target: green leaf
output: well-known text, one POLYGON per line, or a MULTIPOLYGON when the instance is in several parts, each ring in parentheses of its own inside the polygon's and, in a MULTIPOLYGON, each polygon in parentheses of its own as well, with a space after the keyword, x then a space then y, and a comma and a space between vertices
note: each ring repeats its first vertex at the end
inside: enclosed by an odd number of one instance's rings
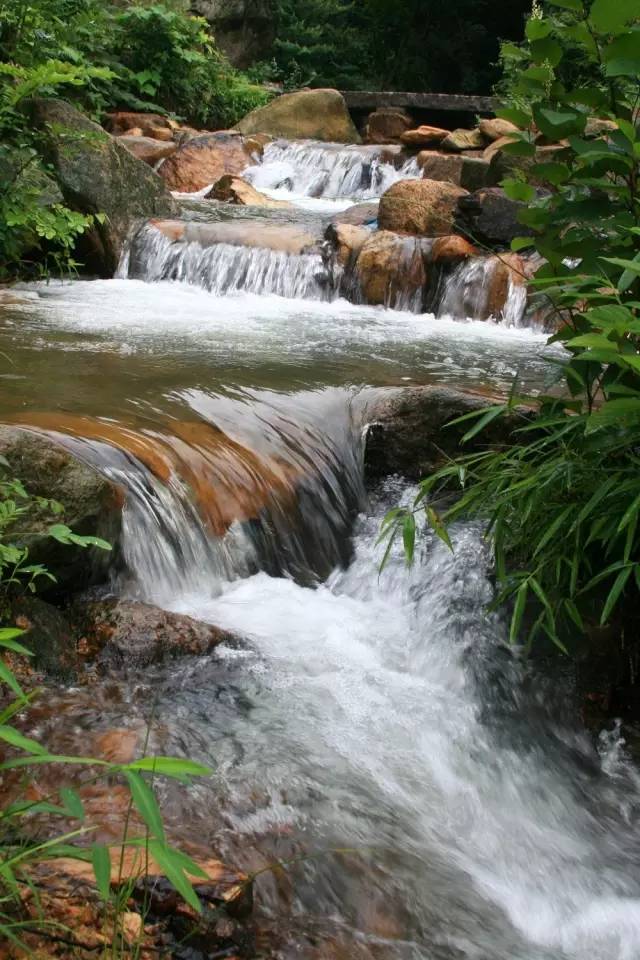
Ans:
POLYGON ((597 31, 604 33, 616 33, 624 29, 625 25, 639 18, 638 0, 594 0, 589 15, 589 20, 597 31))
POLYGON ((574 11, 583 11, 584 7, 583 4, 583 0, 550 0, 551 4, 555 6, 574 11))
POLYGON ((534 187, 522 180, 508 178, 503 180, 501 184, 506 194, 511 200, 518 201, 530 202, 537 196, 534 187))
POLYGON ((449 536, 447 528, 445 523, 441 517, 434 508, 427 506, 426 511, 427 519, 436 535, 453 553, 453 546, 449 536))
POLYGON ((137 771, 125 769, 125 776, 128 782, 134 804, 148 828, 152 836, 164 842, 165 838, 164 828, 160 811, 155 796, 153 792, 137 771))
POLYGON ((159 756, 155 757, 145 757, 128 764, 125 769, 129 770, 150 772, 160 775, 180 779, 196 776, 210 776, 212 772, 210 768, 190 760, 171 757, 159 756))
POLYGON ((405 516, 402 527, 403 544, 407 565, 412 565, 414 559, 414 555, 416 528, 414 513, 409 513, 405 516))
POLYGON ((14 747, 22 751, 30 754, 41 755, 47 754, 46 749, 36 741, 21 734, 11 726, 5 725, 0 725, 0 738, 14 747))
POLYGON ((100 844, 93 844, 91 847, 91 858, 98 891, 101 898, 104 902, 109 902, 111 893, 111 862, 108 848, 100 844))
POLYGON ((551 37, 545 37, 541 39, 532 41, 530 47, 533 60, 537 63, 542 64, 549 64, 553 67, 557 66, 561 61, 563 54, 563 49, 559 42, 551 37))
POLYGON ((527 39, 531 41, 535 40, 539 40, 548 36, 552 31, 552 26, 550 22, 546 20, 537 18, 530 18, 527 22, 525 28, 525 34, 527 39))
POLYGON ((619 425, 630 422, 634 423, 640 421, 640 398, 628 397, 623 397, 609 400, 601 407, 593 412, 588 419, 588 431, 592 432, 606 426, 619 425))
POLYGON ((510 626, 509 641, 513 646, 517 641, 524 612, 528 595, 528 580, 524 580, 516 592, 516 598, 510 626))
MULTIPOLYGON (((476 424, 462 436, 461 441, 462 445, 472 439, 486 427, 490 423, 505 413, 508 409, 507 405, 503 404, 494 406, 485 411, 479 418, 476 424)), ((446 425, 449 426, 457 422, 461 422, 467 415, 464 416, 446 425)))
POLYGON ((634 78, 640 73, 640 31, 636 30, 616 36, 604 49, 603 58, 605 73, 608 77, 618 77, 622 76, 634 78))
POLYGON ((539 128, 545 135, 553 139, 558 140, 580 133, 584 130, 586 122, 586 115, 576 110, 567 109, 561 110, 554 110, 550 108, 539 107, 534 110, 534 117, 539 128))
POLYGON ((620 597, 633 571, 633 565, 629 565, 619 572, 609 593, 602 611, 600 621, 600 625, 604 625, 608 620, 620 597))
POLYGON ((85 817, 82 801, 77 791, 72 788, 63 787, 59 790, 61 801, 63 802, 65 810, 68 815, 77 819, 83 822, 85 817))
POLYGON ((183 871, 182 861, 175 857, 174 852, 164 844, 152 839, 149 843, 149 851, 176 890, 192 908, 201 913, 202 907, 193 887, 183 871))

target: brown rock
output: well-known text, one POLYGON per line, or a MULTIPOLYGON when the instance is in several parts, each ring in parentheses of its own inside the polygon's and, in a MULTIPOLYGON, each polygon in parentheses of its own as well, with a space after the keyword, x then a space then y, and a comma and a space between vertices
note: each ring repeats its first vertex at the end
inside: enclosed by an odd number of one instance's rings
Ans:
POLYGON ((417 239, 404 237, 388 231, 381 230, 373 234, 363 245, 355 264, 355 275, 365 302, 375 305, 398 306, 417 295, 426 287, 427 275, 421 242, 417 239))
POLYGON ((274 99, 265 106, 252 111, 236 125, 236 129, 245 134, 264 133, 274 137, 283 137, 289 139, 316 139, 329 142, 352 143, 360 143, 361 139, 353 123, 343 97, 336 89, 306 89, 283 95, 274 99))
POLYGON ((506 304, 511 284, 526 285, 525 266, 521 257, 515 253, 504 253, 499 256, 490 259, 488 274, 489 280, 486 300, 483 312, 477 319, 500 318, 506 304))
POLYGON ((168 142, 173 141, 174 133, 173 129, 165 127, 155 126, 151 126, 148 130, 148 134, 151 138, 159 141, 168 142))
POLYGON ((293 205, 285 200, 275 200, 258 191, 250 184, 240 177, 227 174, 215 183, 211 191, 206 195, 206 199, 213 199, 237 205, 282 208, 289 208, 293 205))
MULTIPOLYGON (((77 631, 87 638, 89 649, 98 652, 99 662, 111 666, 146 665, 177 656, 206 654, 221 643, 237 644, 237 638, 231 633, 183 615, 172 613, 142 602, 113 599, 76 603, 72 612, 77 631)), ((108 750, 123 754, 135 750, 138 734, 134 731, 108 731, 98 746, 104 751, 108 750)))
POLYGON ((337 260, 342 266, 346 266, 354 261, 358 256, 364 245, 371 237, 371 231, 362 226, 345 223, 339 224, 333 223, 327 228, 326 237, 331 242, 337 260))
POLYGON ((485 138, 478 128, 470 130, 458 128, 447 135, 441 142, 441 148, 446 151, 457 152, 474 149, 481 149, 485 144, 485 138))
POLYGON ((467 191, 453 184, 426 179, 418 180, 409 180, 397 182, 383 195, 380 201, 378 220, 380 229, 394 231, 398 233, 418 234, 426 236, 444 236, 452 233, 453 222, 459 198, 466 195, 467 191))
POLYGON ((424 179, 449 182, 469 190, 479 189, 485 183, 489 167, 488 161, 465 154, 455 154, 429 150, 423 150, 417 156, 417 163, 422 170, 424 179))
POLYGON ((140 136, 135 136, 131 133, 121 135, 118 139, 120 143, 124 145, 128 151, 151 166, 154 166, 158 161, 167 157, 176 152, 178 148, 174 142, 161 142, 150 137, 140 136))
POLYGON ((171 120, 159 114, 139 112, 116 111, 107 114, 104 125, 107 130, 115 136, 120 135, 136 128, 140 130, 142 135, 153 136, 151 131, 163 127, 171 132, 172 128, 171 120))
POLYGON ((504 136, 497 138, 486 147, 482 155, 484 159, 490 161, 495 154, 496 154, 506 145, 514 142, 515 137, 508 135, 504 135, 504 136))
POLYGON ((171 190, 182 192, 195 192, 218 181, 225 174, 238 175, 251 164, 251 146, 248 147, 244 137, 234 133, 212 133, 194 137, 184 144, 171 156, 166 159, 157 171, 171 190))
POLYGON ((129 763, 135 760, 139 738, 139 730, 126 728, 108 730, 95 737, 91 756, 113 763, 129 763))
POLYGON ((483 119, 479 121, 479 130, 487 140, 495 141, 514 133, 518 131, 518 127, 510 121, 495 117, 497 118, 483 119))
POLYGON ((121 134, 118 134, 119 137, 130 136, 140 137, 145 136, 141 127, 134 127, 128 130, 121 134))
POLYGON ((434 263, 455 263, 473 256, 478 256, 480 251, 467 240, 459 235, 452 235, 437 238, 434 242, 431 251, 430 259, 434 263))
POLYGON ((409 130, 402 134, 401 139, 402 143, 409 146, 421 147, 441 143, 446 137, 450 135, 450 131, 440 128, 426 125, 422 125, 417 128, 409 130))
POLYGON ((341 223, 350 224, 360 226, 373 223, 377 220, 378 214, 378 201, 364 201, 364 202, 356 204, 337 214, 332 219, 332 223, 336 224, 341 223))
POLYGON ((607 119, 595 117, 588 117, 586 124, 584 134, 585 138, 592 138, 605 137, 619 129, 615 121, 607 119))
POLYGON ((371 144, 383 144, 399 142, 402 136, 412 125, 412 119, 405 111, 388 108, 380 108, 369 115, 365 130, 365 142, 371 144))

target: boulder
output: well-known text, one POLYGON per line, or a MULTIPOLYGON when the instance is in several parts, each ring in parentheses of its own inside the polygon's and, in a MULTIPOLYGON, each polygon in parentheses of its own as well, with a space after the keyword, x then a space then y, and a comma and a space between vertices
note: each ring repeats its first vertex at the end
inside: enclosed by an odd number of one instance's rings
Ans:
POLYGON ((286 94, 276 98, 266 105, 251 112, 236 125, 236 129, 244 134, 265 133, 273 137, 283 137, 289 139, 315 139, 329 142, 352 143, 360 143, 361 139, 352 121, 344 99, 336 89, 312 89, 286 94))
POLYGON ((492 141, 484 150, 482 156, 487 161, 491 161, 494 156, 501 151, 503 147, 511 143, 513 143, 515 138, 512 136, 506 135, 492 141))
POLYGON ((123 134, 118 138, 118 142, 125 146, 128 151, 134 156, 148 164, 152 167, 161 160, 176 152, 179 146, 174 142, 162 142, 147 136, 136 136, 128 134, 123 134))
POLYGON ((250 184, 241 177, 227 174, 215 183, 210 192, 206 195, 206 199, 211 199, 243 206, 256 206, 278 208, 291 208, 292 204, 285 200, 275 200, 258 191, 250 184))
POLYGON ((481 243, 489 245, 508 246, 515 236, 532 236, 534 231, 518 223, 518 214, 525 204, 510 199, 500 187, 488 187, 459 198, 456 226, 462 233, 481 243))
POLYGON ((366 398, 363 416, 367 426, 365 454, 365 468, 368 478, 375 479, 392 474, 399 474, 414 479, 422 478, 445 464, 449 458, 490 445, 495 446, 513 442, 514 430, 523 425, 522 415, 530 412, 519 407, 517 413, 495 419, 482 431, 462 447, 460 440, 469 427, 467 422, 452 427, 446 426, 457 417, 504 402, 504 397, 487 396, 481 393, 440 386, 376 389, 366 398))
POLYGON ((357 225, 373 224, 377 221, 379 205, 377 201, 366 201, 354 205, 332 217, 332 223, 336 224, 341 223, 357 225))
POLYGON ((399 233, 418 234, 426 236, 440 236, 452 233, 453 223, 459 199, 467 194, 465 190, 450 183, 426 179, 420 180, 409 179, 397 182, 383 195, 380 201, 378 220, 380 229, 399 233))
POLYGON ((483 159, 460 154, 454 154, 428 150, 423 150, 417 156, 417 162, 423 173, 425 179, 448 182, 472 191, 479 188, 485 184, 489 168, 489 162, 483 159))
POLYGON ((153 136, 152 131, 163 129, 167 130, 171 138, 173 127, 171 121, 161 114, 138 112, 114 111, 106 114, 104 122, 105 129, 115 136, 120 136, 134 129, 139 129, 144 136, 153 136))
POLYGON ((205 18, 210 25, 217 44, 233 66, 244 69, 256 61, 264 59, 269 55, 275 34, 275 17, 274 6, 271 0, 191 0, 190 5, 191 11, 205 18))
POLYGON ((22 642, 33 655, 27 665, 51 676, 68 681, 74 678, 80 666, 73 628, 68 618, 56 607, 36 596, 24 595, 11 600, 8 609, 3 612, 3 622, 26 631, 22 642))
POLYGON ((594 138, 605 137, 613 133, 618 130, 618 126, 616 122, 608 119, 593 117, 589 117, 587 120, 584 133, 585 138, 589 139, 594 138))
POLYGON ((500 148, 495 150, 491 156, 489 169, 486 180, 488 186, 499 185, 503 179, 525 174, 529 182, 539 186, 544 186, 544 182, 540 178, 533 175, 532 169, 535 164, 557 161, 561 162, 567 154, 568 144, 550 144, 542 146, 537 146, 534 158, 512 155, 501 149, 504 144, 511 141, 505 138, 505 141, 498 141, 490 146, 500 148))
POLYGON ((470 130, 459 128, 450 133, 442 140, 440 145, 443 150, 451 152, 459 152, 467 150, 480 149, 485 146, 485 138, 478 128, 470 130))
POLYGON ((91 658, 96 658, 103 667, 144 666, 173 657, 190 655, 201 656, 209 653, 221 643, 237 646, 238 640, 236 636, 215 626, 195 620, 188 616, 166 611, 138 600, 111 599, 76 602, 70 612, 76 633, 91 658))
MULTIPOLYGON (((8 463, 6 475, 20 479, 32 496, 58 500, 64 507, 63 521, 77 534, 97 536, 116 546, 120 535, 123 495, 121 490, 47 436, 13 426, 0 426, 0 453, 8 463)), ((56 578, 55 584, 41 577, 38 583, 40 592, 45 595, 65 595, 106 580, 112 560, 112 553, 95 547, 86 548, 62 544, 48 536, 48 528, 54 521, 42 511, 35 510, 28 513, 9 529, 10 541, 29 548, 29 563, 44 565, 56 578)))
POLYGON ((526 269, 522 258, 517 253, 504 253, 497 257, 491 257, 488 262, 486 298, 483 309, 477 318, 484 320, 491 318, 497 319, 501 317, 508 299, 511 285, 526 286, 526 269))
POLYGON ((40 131, 40 146, 66 201, 73 209, 86 214, 105 214, 104 223, 96 223, 89 235, 91 266, 106 277, 115 272, 130 229, 135 222, 155 216, 171 216, 177 212, 177 207, 160 178, 141 160, 131 155, 125 146, 69 104, 61 100, 49 99, 34 99, 29 103, 32 123, 40 131))
POLYGON ((365 142, 369 144, 399 143, 403 134, 411 127, 413 122, 411 116, 402 109, 386 108, 380 108, 369 114, 365 129, 365 142))
POLYGON ((425 264, 424 252, 420 240, 404 237, 388 231, 381 230, 370 236, 362 246, 355 265, 354 274, 365 302, 369 304, 402 307, 418 296, 421 300, 428 279, 425 264))
POLYGON ((453 264, 480 254, 480 251, 467 240, 459 235, 450 235, 436 238, 433 243, 430 254, 430 260, 435 264, 453 264))
POLYGON ((354 262, 365 244, 372 236, 371 231, 365 227, 346 223, 331 223, 327 229, 325 236, 329 242, 339 264, 345 267, 354 262))
POLYGON ((426 125, 422 125, 417 128, 411 129, 403 133, 400 139, 402 143, 408 146, 418 147, 422 147, 440 143, 451 133, 447 129, 440 128, 426 125))
POLYGON ((511 122, 505 119, 494 117, 496 118, 487 118, 480 120, 478 127, 485 139, 491 141, 495 141, 518 132, 519 128, 511 122))
POLYGON ((191 138, 161 164, 158 172, 168 187, 173 191, 190 193, 198 191, 209 185, 216 183, 224 174, 239 175, 252 163, 252 155, 255 150, 256 142, 247 143, 245 138, 233 132, 217 132, 204 134, 191 138))

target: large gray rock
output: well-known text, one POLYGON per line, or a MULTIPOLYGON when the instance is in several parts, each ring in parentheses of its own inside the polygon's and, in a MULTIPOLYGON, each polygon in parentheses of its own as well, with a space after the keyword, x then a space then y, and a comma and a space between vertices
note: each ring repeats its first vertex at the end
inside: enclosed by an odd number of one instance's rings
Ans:
POLYGON ((459 199, 455 227, 460 232, 475 242, 491 246, 501 247, 508 246, 515 236, 532 236, 534 231, 519 223, 518 214, 525 205, 507 197, 503 189, 498 187, 486 187, 459 199))
POLYGON ((282 137, 288 139, 313 139, 330 142, 351 143, 360 143, 361 139, 348 111, 344 98, 336 89, 316 89, 299 91, 279 96, 266 105, 251 112, 236 125, 236 129, 244 134, 264 133, 272 137, 282 137))
POLYGON ((523 416, 529 412, 524 408, 515 414, 495 419, 472 441, 462 447, 460 438, 469 430, 470 424, 466 423, 450 427, 446 424, 463 415, 505 401, 501 398, 440 386, 420 386, 415 387, 372 390, 364 399, 363 419, 368 426, 366 441, 365 464, 367 476, 374 479, 397 473, 410 478, 422 478, 445 464, 449 458, 484 447, 512 442, 514 429, 523 424, 523 416))
POLYGON ((191 0, 191 8, 193 12, 205 18, 211 26, 218 45, 233 65, 242 68, 263 57, 268 53, 275 33, 274 9, 271 0, 191 0))
MULTIPOLYGON (((78 534, 100 537, 113 545, 117 544, 120 535, 123 495, 121 490, 46 436, 17 427, 0 425, 0 453, 8 463, 4 473, 10 478, 18 478, 32 496, 56 500, 64 505, 64 514, 60 519, 78 534)), ((48 514, 37 509, 30 512, 7 530, 7 540, 29 548, 29 563, 44 564, 56 578, 55 584, 43 577, 38 580, 39 593, 64 596, 105 580, 114 554, 95 547, 86 548, 62 544, 48 536, 48 527, 55 522, 48 514)))
POLYGON ((32 122, 39 132, 42 153, 53 166, 54 175, 66 202, 71 208, 86 214, 105 214, 107 219, 93 228, 90 235, 90 267, 106 276, 115 273, 129 230, 134 222, 156 216, 169 216, 177 212, 177 206, 162 180, 141 160, 135 157, 119 142, 65 101, 53 99, 33 99, 29 106, 32 122))

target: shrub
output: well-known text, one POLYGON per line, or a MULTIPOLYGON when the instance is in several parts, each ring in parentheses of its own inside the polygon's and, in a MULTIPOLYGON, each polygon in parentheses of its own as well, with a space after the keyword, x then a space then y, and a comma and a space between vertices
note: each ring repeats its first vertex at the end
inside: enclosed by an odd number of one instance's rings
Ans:
MULTIPOLYGON (((640 231, 640 138, 636 108, 640 67, 640 26, 636 2, 600 0, 555 0, 544 13, 537 7, 527 25, 525 47, 508 55, 516 59, 508 105, 500 114, 523 128, 506 151, 530 159, 530 166, 502 183, 510 197, 527 202, 520 219, 536 236, 513 240, 515 251, 533 247, 546 260, 535 276, 534 287, 556 312, 560 329, 550 340, 564 344, 569 356, 563 370, 565 399, 542 398, 535 423, 523 422, 515 447, 462 457, 422 483, 413 512, 396 512, 387 519, 385 536, 402 529, 409 555, 415 538, 415 511, 427 507, 427 519, 443 537, 447 523, 462 516, 482 516, 495 549, 499 604, 512 603, 511 640, 519 638, 529 598, 538 609, 526 633, 529 641, 543 633, 564 650, 566 636, 583 634, 599 623, 623 629, 625 619, 637 614, 640 585, 640 231), (535 163, 535 140, 539 132, 552 141, 568 141, 562 161, 535 163), (462 487, 460 499, 439 518, 429 502, 444 483, 462 487), (578 47, 586 65, 583 75, 596 78, 587 85, 571 83, 572 71, 563 70, 565 53, 578 47), (595 139, 587 126, 594 115, 604 123, 595 139), (549 192, 539 193, 529 180, 548 183, 549 192)), ((516 398, 479 415, 466 437, 476 436, 486 422, 515 407, 516 398)))

